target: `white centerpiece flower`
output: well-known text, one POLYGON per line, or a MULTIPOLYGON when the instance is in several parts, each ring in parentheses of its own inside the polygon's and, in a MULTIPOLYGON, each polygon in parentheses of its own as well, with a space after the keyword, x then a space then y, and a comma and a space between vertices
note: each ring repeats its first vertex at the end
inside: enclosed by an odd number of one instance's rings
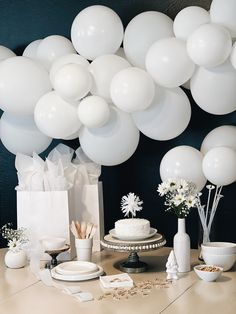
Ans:
POLYGON ((124 214, 125 217, 130 215, 131 213, 132 218, 136 216, 136 212, 137 212, 142 210, 142 206, 141 206, 143 203, 138 196, 133 193, 129 192, 127 196, 123 196, 121 200, 121 209, 124 214))

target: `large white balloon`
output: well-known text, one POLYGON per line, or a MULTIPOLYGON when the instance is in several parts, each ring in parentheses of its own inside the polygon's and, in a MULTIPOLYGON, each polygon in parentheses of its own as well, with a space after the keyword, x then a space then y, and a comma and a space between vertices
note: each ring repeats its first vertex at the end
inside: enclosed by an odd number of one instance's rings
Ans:
POLYGON ((174 36, 173 29, 173 21, 166 15, 160 12, 148 11, 139 14, 132 19, 127 26, 125 30, 123 45, 124 46, 124 50, 128 60, 135 66, 145 69, 145 58, 148 50, 153 43, 160 39, 174 36))
POLYGON ((54 82, 55 74, 62 66, 73 63, 73 64, 77 64, 82 65, 87 68, 89 66, 89 62, 83 57, 77 54, 68 54, 66 55, 56 59, 52 64, 50 70, 50 79, 53 85, 54 82))
POLYGON ((178 136, 184 131, 188 124, 190 120, 191 114, 191 107, 188 98, 181 88, 167 89, 156 86, 156 91, 155 96, 150 106, 146 110, 137 112, 132 114, 132 116, 138 128, 142 133, 151 138, 157 140, 168 140, 178 136))
POLYGON ((194 74, 192 78, 190 83, 192 96, 197 104, 204 110, 212 114, 220 115, 227 114, 236 110, 236 72, 228 60, 226 63, 215 68, 208 68, 199 67, 194 74))
POLYGON ((203 173, 202 169, 202 165, 203 155, 196 149, 190 146, 177 146, 167 152, 164 156, 161 161, 160 168, 160 174, 162 181, 164 181, 170 178, 182 178, 188 181, 195 183, 199 191, 201 191, 205 185, 207 181, 203 173))
POLYGON ((204 9, 198 6, 190 6, 181 10, 176 16, 174 20, 173 28, 175 36, 180 39, 187 40, 189 36, 190 35, 201 25, 203 24, 210 23, 210 17, 209 12, 208 12, 204 9))
POLYGON ((42 40, 43 39, 40 39, 36 40, 32 42, 24 49, 23 56, 28 57, 33 59, 37 59, 37 51, 38 47, 42 40))
POLYGON ((213 0, 211 4, 210 10, 210 14, 211 20, 214 23, 219 24, 227 28, 230 32, 232 37, 235 38, 236 36, 236 1, 234 0, 223 0, 225 1, 219 0, 213 0))
POLYGON ((0 45, 0 61, 2 61, 9 58, 16 56, 16 55, 13 51, 8 48, 4 46, 0 45))
POLYGON ((116 52, 120 46, 122 42, 123 38, 123 26, 121 21, 118 15, 111 9, 105 6, 99 5, 93 5, 82 10, 76 17, 73 22, 71 30, 71 36, 72 42, 77 52, 81 55, 90 60, 94 60, 95 58, 104 54, 111 54, 116 52))
POLYGON ((53 62, 54 61, 58 58, 62 56, 70 54, 75 53, 75 50, 70 40, 63 36, 57 35, 52 35, 43 39, 39 44, 37 50, 37 58, 42 62, 45 67, 49 70, 53 62))
POLYGON ((110 114, 110 109, 108 104, 102 97, 98 96, 88 96, 81 101, 78 107, 78 116, 81 123, 90 128, 94 128, 101 127, 109 120, 110 114))
POLYGON ((89 129, 85 127, 81 127, 79 134, 79 138, 81 147, 87 156, 96 163, 101 165, 110 166, 119 164, 124 162, 132 156, 136 149, 138 145, 139 139, 139 132, 132 119, 129 114, 122 111, 115 107, 111 107, 111 114, 109 122, 104 126, 100 128, 93 129, 89 129))
POLYGON ((39 154, 45 150, 50 144, 53 139, 40 132, 36 126, 34 121, 33 116, 23 117, 16 116, 8 114, 9 113, 4 112, 1 118, 0 122, 0 126, 1 140, 3 144, 7 150, 14 154, 20 153, 28 155, 32 155, 34 151, 39 154))
POLYGON ((189 37, 187 41, 187 51, 190 57, 194 63, 200 66, 210 67, 214 67, 223 63, 229 56, 231 51, 232 45, 232 40, 230 34, 228 30, 219 25, 211 24, 204 24, 194 31, 189 37))
POLYGON ((37 103, 34 114, 35 122, 40 131, 49 136, 60 139, 61 138, 65 138, 71 135, 79 130, 81 123, 78 118, 76 105, 75 106, 64 100, 54 91, 43 95, 37 103))
POLYGON ((121 71, 116 74, 112 80, 110 89, 111 95, 112 100, 117 107, 126 112, 133 112, 145 109, 149 107, 154 97, 155 93, 155 85, 151 77, 148 73, 141 69, 133 67, 131 67, 121 71))
POLYGON ((0 65, 0 108, 3 110, 16 115, 32 115, 34 111, 35 106, 40 97, 52 89, 48 74, 44 67, 39 64, 31 59, 24 57, 13 57, 3 61, 0 65))
POLYGON ((86 96, 90 92, 92 85, 92 77, 90 73, 87 68, 82 65, 76 64, 68 64, 63 66, 56 72, 53 84, 54 88, 58 93, 62 97, 69 100, 75 101, 80 99, 86 96))
POLYGON ((228 185, 236 181, 236 152, 230 148, 226 147, 215 147, 208 151, 204 157, 202 166, 204 174, 209 181, 214 184, 220 186, 228 185))
POLYGON ((158 41, 151 46, 146 56, 146 66, 147 70, 151 75, 157 84, 169 88, 177 87, 181 85, 191 78, 194 72, 195 66, 193 62, 189 57, 187 53, 185 41, 177 38, 166 38, 158 41))
POLYGON ((105 55, 98 57, 90 64, 89 69, 93 76, 93 83, 91 91, 92 94, 100 96, 106 99, 106 101, 111 102, 110 89, 111 82, 114 76, 120 71, 126 68, 130 67, 130 65, 128 61, 116 55, 109 54, 111 55, 105 55))
POLYGON ((236 126, 230 125, 222 125, 224 126, 217 127, 207 134, 202 143, 201 147, 201 151, 204 155, 210 150, 215 147, 219 147, 221 146, 228 147, 236 151, 236 126))

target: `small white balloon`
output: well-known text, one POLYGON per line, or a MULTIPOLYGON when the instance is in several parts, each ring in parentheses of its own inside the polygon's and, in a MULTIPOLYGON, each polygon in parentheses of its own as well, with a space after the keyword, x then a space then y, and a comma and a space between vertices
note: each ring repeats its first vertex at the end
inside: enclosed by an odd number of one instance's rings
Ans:
POLYGON ((93 129, 89 129, 85 127, 81 127, 79 134, 79 138, 81 147, 87 156, 96 163, 101 165, 110 166, 116 165, 124 162, 130 158, 134 153, 138 145, 139 139, 139 131, 135 125, 130 115, 122 111, 115 107, 111 107, 111 113, 109 121, 106 125, 100 128, 93 129))
POLYGON ((155 93, 155 85, 150 75, 145 71, 141 69, 132 67, 122 70, 116 74, 112 80, 110 90, 113 103, 120 109, 126 112, 133 112, 141 110, 144 110, 149 107, 154 97, 155 93))
POLYGON ((26 57, 13 57, 8 59, 1 62, 0 67, 0 108, 4 111, 17 115, 33 115, 34 109, 35 106, 40 97, 52 89, 48 73, 43 66, 31 59, 26 57))
POLYGON ((210 150, 213 148, 222 146, 231 148, 232 149, 236 151, 236 126, 230 125, 224 125, 219 127, 218 127, 209 132, 204 139, 201 146, 201 151, 204 155, 210 150))
POLYGON ((79 130, 81 123, 78 118, 76 105, 75 106, 64 100, 54 91, 46 94, 40 98, 36 105, 34 114, 35 122, 40 131, 49 136, 55 138, 61 139, 69 136, 79 130))
POLYGON ((208 151, 204 157, 202 166, 204 174, 209 181, 214 184, 219 186, 223 186, 228 185, 236 181, 236 152, 230 148, 226 147, 215 147, 208 151))
POLYGON ((42 62, 45 67, 45 68, 49 70, 53 62, 58 58, 62 56, 70 54, 75 53, 75 50, 70 40, 63 36, 57 35, 52 35, 43 39, 39 44, 37 50, 37 58, 42 62))
POLYGON ((122 42, 123 38, 123 26, 121 21, 118 15, 111 9, 105 6, 99 5, 94 5, 86 8, 79 13, 74 20, 72 25, 71 32, 71 36, 72 42, 77 52, 81 55, 87 59, 92 60, 99 56, 106 54, 112 54, 116 52, 119 48, 122 42))
POLYGON ((190 103, 187 96, 180 88, 168 89, 161 88, 156 86, 156 91, 155 96, 150 106, 146 110, 133 113, 132 116, 138 129, 144 134, 149 137, 156 140, 169 140, 176 137, 182 133, 186 128, 190 120, 191 114, 191 108, 190 103))
POLYGON ((53 86, 60 96, 66 99, 74 101, 78 100, 86 96, 90 92, 92 85, 92 77, 90 73, 87 68, 82 65, 76 64, 68 64, 61 67, 55 74, 54 82, 53 86))
POLYGON ((187 41, 187 51, 189 56, 193 61, 196 64, 200 66, 210 67, 214 67, 219 65, 226 61, 230 54, 232 46, 232 40, 230 34, 228 30, 219 25, 211 24, 206 24, 201 26, 192 33, 189 37, 187 41))
POLYGON ((175 36, 180 39, 187 40, 190 35, 199 27, 204 24, 209 23, 210 23, 210 14, 204 9, 198 6, 190 6, 181 10, 176 16, 174 20, 173 28, 175 36))
POLYGON ((32 116, 27 117, 22 117, 11 115, 5 112, 4 112, 1 118, 0 125, 1 140, 3 144, 7 150, 14 154, 20 153, 28 155, 32 155, 34 151, 39 154, 48 148, 48 147, 52 141, 52 138, 40 132, 36 126, 34 120, 32 116))
POLYGON ((170 178, 181 178, 194 183, 199 191, 201 191, 205 185, 207 180, 204 175, 202 169, 202 165, 203 155, 196 149, 190 146, 186 146, 178 146, 168 151, 164 156, 161 161, 160 168, 160 175, 163 182, 170 178))
POLYGON ((68 54, 66 55, 56 59, 52 64, 50 70, 50 79, 53 85, 54 82, 55 74, 62 66, 73 63, 74 64, 82 65, 87 68, 89 66, 89 62, 83 57, 77 54, 68 54))
POLYGON ((156 83, 164 87, 170 88, 177 87, 181 85, 191 78, 194 72, 195 66, 193 62, 189 57, 187 53, 185 41, 177 38, 168 38, 166 39, 162 39, 153 44, 148 51, 146 58, 146 66, 147 70, 154 79, 156 83))
POLYGON ((98 57, 91 63, 89 67, 89 71, 92 73, 93 79, 93 83, 92 87, 91 92, 93 95, 97 95, 103 97, 106 101, 111 102, 110 89, 111 82, 114 76, 120 71, 126 68, 130 67, 130 65, 128 61, 116 55, 115 55, 109 54, 111 55, 105 55, 98 57))
POLYGON ((102 97, 96 96, 88 96, 81 101, 78 107, 78 116, 81 123, 89 128, 97 128, 101 127, 106 124, 109 119, 110 115, 110 108, 108 104, 102 97))
POLYGON ((153 43, 163 38, 172 37, 174 36, 173 29, 173 21, 166 15, 160 12, 152 11, 147 11, 139 14, 132 19, 127 26, 125 30, 123 45, 124 46, 124 50, 128 60, 135 66, 145 69, 145 58, 148 50, 153 43))
POLYGON ((43 39, 40 39, 36 40, 32 42, 24 49, 23 56, 28 57, 33 59, 37 59, 37 51, 38 47, 42 40, 43 39))
POLYGON ((236 36, 236 1, 234 0, 223 0, 225 1, 219 0, 213 0, 210 7, 210 15, 212 23, 215 23, 223 26, 229 30, 231 34, 231 35, 234 39, 236 36))
POLYGON ((13 57, 17 56, 16 55, 13 51, 8 48, 4 46, 0 45, 0 61, 2 61, 9 58, 13 57))
POLYGON ((207 69, 208 68, 199 67, 196 71, 191 79, 190 85, 192 95, 195 101, 203 110, 212 114, 221 115, 230 113, 236 110, 236 72, 228 60, 226 63, 215 68, 207 69))

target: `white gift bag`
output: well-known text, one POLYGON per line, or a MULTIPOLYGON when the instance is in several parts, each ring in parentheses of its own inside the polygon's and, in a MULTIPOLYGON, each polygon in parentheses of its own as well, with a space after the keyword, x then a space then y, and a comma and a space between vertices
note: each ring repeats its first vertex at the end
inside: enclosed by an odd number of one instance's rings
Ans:
POLYGON ((71 197, 71 190, 67 191, 17 191, 17 222, 18 228, 21 227, 27 228, 30 238, 34 245, 37 245, 40 240, 44 237, 62 237, 66 239, 66 243, 70 244, 70 250, 60 255, 60 260, 69 260, 75 258, 75 247, 74 238, 69 229, 70 222, 76 218, 76 211, 73 202, 73 197, 71 197))

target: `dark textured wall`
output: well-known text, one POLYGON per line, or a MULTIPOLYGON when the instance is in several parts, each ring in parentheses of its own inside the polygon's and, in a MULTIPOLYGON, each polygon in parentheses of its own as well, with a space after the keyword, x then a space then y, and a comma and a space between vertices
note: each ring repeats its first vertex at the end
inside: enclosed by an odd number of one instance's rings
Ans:
MULTIPOLYGON (((137 193, 144 202, 144 209, 141 214, 151 220, 152 226, 157 228, 166 235, 169 245, 172 245, 172 238, 176 231, 176 217, 164 212, 163 200, 159 198, 156 189, 160 182, 159 171, 159 165, 162 157, 168 150, 178 145, 190 145, 199 149, 204 136, 212 129, 223 124, 236 124, 236 112, 228 115, 216 116, 203 112, 191 99, 192 107, 192 116, 190 124, 186 131, 178 137, 170 141, 160 142, 141 136, 140 143, 136 152, 127 162, 115 167, 102 167, 102 179, 104 187, 105 222, 106 230, 113 228, 115 220, 121 218, 120 203, 121 196, 131 191, 137 193)), ((14 50, 17 54, 21 54, 24 48, 32 41, 53 34, 63 35, 69 37, 71 24, 78 12, 89 5, 98 4, 109 6, 119 14, 125 26, 136 15, 144 11, 153 10, 161 11, 173 18, 183 8, 190 5, 197 5, 209 9, 211 0, 182 1, 178 0, 118 0, 114 1, 54 0, 0 0, 0 43, 14 50)), ((7 152, 5 148, 0 143, 0 226, 9 221, 16 223, 16 205, 14 188, 17 182, 13 155, 7 152)), ((235 230, 236 212, 234 200, 235 184, 223 189, 225 196, 217 211, 214 227, 215 235, 218 240, 232 241, 236 242, 236 234, 235 230)), ((192 246, 197 246, 198 230, 198 215, 194 208, 187 221, 187 229, 192 239, 192 246)), ((67 141, 68 145, 75 148, 79 145, 78 141, 67 141)), ((6 244, 0 241, 0 246, 6 244)), ((50 148, 56 145, 55 141, 50 148)))

